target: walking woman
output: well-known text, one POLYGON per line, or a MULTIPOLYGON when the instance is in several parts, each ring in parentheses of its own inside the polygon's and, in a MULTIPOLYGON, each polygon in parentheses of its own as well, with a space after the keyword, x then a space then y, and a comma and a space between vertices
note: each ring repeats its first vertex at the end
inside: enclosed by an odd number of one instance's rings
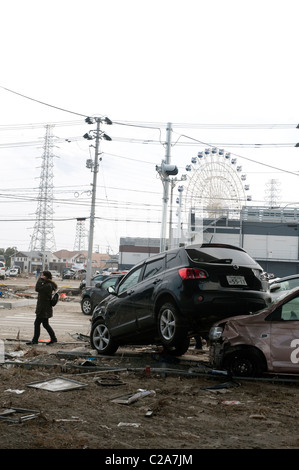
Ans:
POLYGON ((40 334, 40 325, 42 324, 50 336, 50 341, 46 344, 52 344, 58 341, 52 328, 49 324, 49 320, 53 315, 53 308, 51 304, 51 301, 53 293, 58 287, 56 283, 52 280, 52 276, 51 272, 47 271, 43 271, 35 286, 35 291, 38 292, 38 296, 36 308, 36 318, 34 324, 34 335, 32 341, 25 343, 29 345, 37 344, 40 334))

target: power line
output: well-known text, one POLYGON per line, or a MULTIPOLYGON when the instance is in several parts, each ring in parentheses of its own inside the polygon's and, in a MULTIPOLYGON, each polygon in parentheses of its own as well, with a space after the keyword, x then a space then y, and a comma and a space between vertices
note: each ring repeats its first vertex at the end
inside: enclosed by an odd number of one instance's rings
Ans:
POLYGON ((0 85, 0 89, 1 88, 11 93, 15 94, 24 98, 32 101, 37 102, 43 105, 57 109, 61 111, 84 117, 88 117, 88 115, 75 112, 59 107, 49 104, 33 98, 27 96, 13 90, 7 88, 0 85))
MULTIPOLYGON (((229 124, 219 123, 215 124, 209 123, 171 123, 173 128, 179 128, 202 129, 248 129, 293 129, 298 127, 298 124, 292 123, 274 123, 264 124, 258 123, 248 124, 229 124)), ((133 127, 149 128, 153 129, 158 128, 166 128, 168 123, 154 122, 123 121, 113 120, 113 124, 116 124, 124 126, 133 127)))
MULTIPOLYGON (((236 157, 238 157, 251 162, 257 164, 271 168, 279 171, 297 176, 299 176, 299 174, 298 172, 294 172, 287 170, 282 169, 271 165, 260 162, 258 162, 254 160, 235 153, 231 153, 236 157)), ((210 147, 213 147, 213 144, 201 141, 192 137, 186 135, 182 135, 182 136, 190 139, 202 145, 210 147)))

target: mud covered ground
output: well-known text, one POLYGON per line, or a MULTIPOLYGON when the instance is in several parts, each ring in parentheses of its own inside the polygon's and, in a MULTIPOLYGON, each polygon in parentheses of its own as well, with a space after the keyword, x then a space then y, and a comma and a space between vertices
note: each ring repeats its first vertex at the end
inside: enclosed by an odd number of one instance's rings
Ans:
MULTIPOLYGON (((155 347, 122 348, 112 357, 101 357, 91 350, 85 336, 60 335, 60 342, 54 346, 39 345, 34 347, 26 345, 25 341, 15 339, 20 330, 16 327, 15 331, 10 331, 10 340, 0 335, 5 344, 6 362, 0 366, 0 417, 9 419, 0 419, 0 449, 101 449, 104 453, 109 450, 130 453, 143 449, 169 450, 187 456, 200 449, 299 449, 298 418, 298 385, 291 382, 240 380, 231 381, 225 376, 211 375, 208 360, 208 350, 198 351, 191 349, 176 362, 166 357, 155 347), (82 386, 74 390, 50 391, 30 386, 34 382, 43 383, 58 377, 65 378, 68 384, 82 386), (125 403, 142 390, 150 394, 134 398, 131 403, 125 403), (34 410, 4 415, 14 409, 34 410), (35 415, 30 419, 24 419, 29 415, 35 415)), ((79 318, 86 322, 86 318, 80 311, 76 302, 60 303, 56 311, 76 311, 79 318)), ((21 335, 29 337, 29 333, 24 326, 21 335)), ((0 310, 0 323, 6 312, 0 310)), ((34 312, 33 307, 27 307, 31 316, 34 312)))
MULTIPOLYGON (((296 385, 281 383, 242 381, 227 382, 225 377, 217 377, 199 373, 195 355, 188 355, 177 365, 157 361, 160 356, 156 353, 145 352, 134 354, 129 350, 124 349, 113 359, 89 359, 85 356, 68 359, 63 358, 59 355, 70 348, 61 349, 57 358, 50 346, 39 346, 28 350, 22 360, 37 364, 29 367, 7 365, 0 368, 0 412, 13 408, 35 410, 40 413, 36 418, 17 422, 0 420, 0 449, 173 449, 177 450, 196 449, 299 449, 298 424, 298 389, 296 385), (35 382, 43 382, 56 377, 62 377, 85 386, 74 390, 50 391, 27 386, 35 382), (121 398, 126 401, 142 389, 150 392, 147 396, 141 397, 131 403, 119 403, 112 400, 121 398), (101 369, 93 371, 94 366, 101 369)), ((7 415, 13 419, 35 413, 35 411, 7 415)), ((199 354, 200 364, 204 363, 204 354, 199 354)))

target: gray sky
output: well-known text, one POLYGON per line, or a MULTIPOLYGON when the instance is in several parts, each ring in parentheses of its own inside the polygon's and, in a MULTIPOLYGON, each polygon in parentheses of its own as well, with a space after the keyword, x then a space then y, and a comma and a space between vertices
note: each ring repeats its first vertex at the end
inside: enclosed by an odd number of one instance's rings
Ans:
POLYGON ((120 236, 159 236, 162 207, 162 185, 155 168, 165 156, 166 124, 173 123, 171 159, 183 174, 192 157, 209 145, 225 149, 236 156, 250 186, 251 204, 263 205, 267 181, 278 179, 282 206, 299 201, 298 186, 298 149, 293 146, 298 140, 298 99, 297 32, 298 4, 296 0, 243 0, 187 0, 183 2, 175 0, 111 0, 69 1, 17 0, 1 6, 1 24, 0 137, 1 179, 0 192, 1 228, 0 247, 16 246, 20 249, 27 250, 33 230, 46 123, 55 123, 54 196, 54 231, 57 249, 66 248, 72 250, 75 242, 76 217, 89 217, 92 174, 85 166, 86 159, 94 157, 94 149, 81 136, 95 127, 84 123, 84 116, 107 116, 115 123, 102 129, 114 140, 101 142, 102 159, 98 176, 96 223, 94 245, 103 251, 117 252, 120 236))

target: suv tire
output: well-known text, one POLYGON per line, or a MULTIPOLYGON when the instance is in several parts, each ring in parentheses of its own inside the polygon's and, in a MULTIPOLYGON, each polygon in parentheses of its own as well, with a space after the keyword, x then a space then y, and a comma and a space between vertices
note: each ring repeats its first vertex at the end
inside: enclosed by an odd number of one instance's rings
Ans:
POLYGON ((103 320, 100 319, 94 323, 91 330, 91 336, 90 334, 91 344, 92 348, 96 349, 99 354, 106 355, 113 355, 118 348, 118 344, 112 339, 108 328, 105 324, 103 320))
POLYGON ((158 316, 157 324, 159 336, 164 347, 169 351, 173 349, 179 350, 180 346, 186 345, 182 348, 186 351, 187 339, 189 347, 189 342, 186 329, 179 325, 180 321, 178 310, 176 306, 172 302, 168 302, 161 306, 158 316))
POLYGON ((182 339, 180 343, 176 346, 172 347, 166 347, 165 345, 163 346, 165 353, 171 356, 180 356, 186 353, 189 348, 190 344, 190 338, 186 336, 186 337, 182 339))
POLYGON ((85 298, 83 298, 81 302, 81 309, 83 313, 83 314, 87 315, 91 315, 92 311, 92 307, 90 299, 87 297, 85 298))

